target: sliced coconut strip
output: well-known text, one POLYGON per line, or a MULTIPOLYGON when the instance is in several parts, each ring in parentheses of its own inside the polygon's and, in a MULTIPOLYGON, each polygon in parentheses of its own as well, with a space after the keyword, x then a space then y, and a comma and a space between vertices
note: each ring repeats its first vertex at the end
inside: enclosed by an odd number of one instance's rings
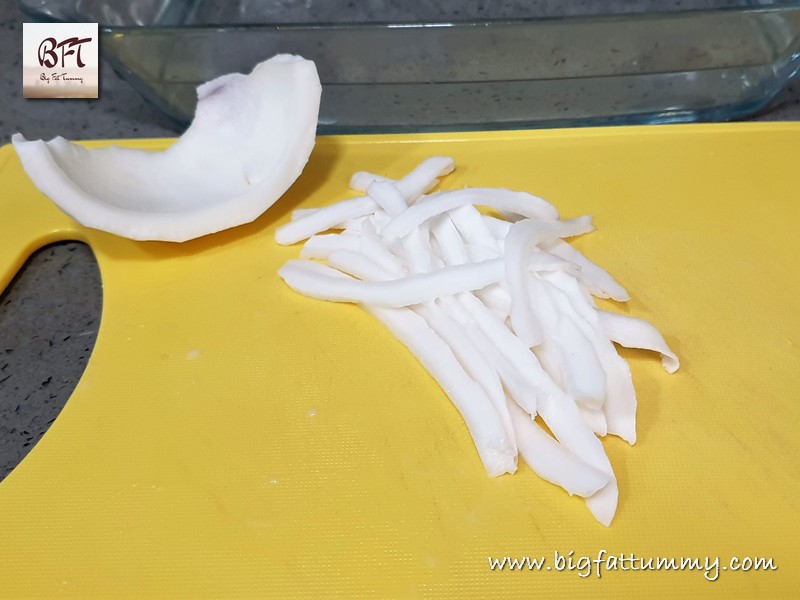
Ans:
POLYGON ((569 494, 584 497, 591 496, 611 481, 610 475, 590 466, 565 449, 560 443, 550 436, 526 413, 513 402, 509 402, 509 411, 516 435, 518 451, 525 462, 542 478, 565 489, 569 494))
POLYGON ((611 340, 625 347, 644 349, 659 352, 662 356, 662 365, 667 372, 673 373, 678 369, 680 364, 677 355, 671 351, 660 332, 650 323, 641 319, 600 310, 598 314, 601 326, 611 340))
POLYGON ((602 330, 595 310, 584 301, 580 301, 580 287, 575 279, 560 272, 554 272, 544 275, 554 287, 548 289, 561 312, 572 317, 574 321, 592 343, 606 375, 606 393, 603 408, 607 423, 608 433, 617 435, 631 444, 636 443, 636 414, 637 400, 629 365, 619 355, 611 342, 602 330))
POLYGON ((302 172, 314 146, 321 87, 314 63, 297 56, 279 55, 257 65, 249 75, 229 74, 199 86, 197 111, 193 123, 176 143, 162 153, 114 146, 89 150, 59 137, 49 141, 27 141, 20 133, 11 137, 25 170, 37 188, 82 225, 138 240, 183 241, 253 221, 283 195, 302 172))
POLYGON ((629 365, 618 354, 612 343, 598 336, 594 338, 596 352, 606 374, 607 385, 605 402, 603 406, 603 411, 607 424, 607 432, 623 439, 632 445, 636 443, 636 413, 638 402, 629 365))
POLYGON ((471 244, 467 244, 466 248, 470 263, 471 262, 480 262, 497 258, 500 254, 496 249, 487 247, 482 245, 471 244))
POLYGON ((463 240, 449 217, 444 214, 443 218, 439 219, 433 223, 431 230, 432 234, 438 245, 440 252, 440 256, 447 265, 456 265, 463 264, 469 261, 466 248, 463 240))
POLYGON ((450 347, 466 372, 474 381, 480 385, 490 400, 500 420, 511 443, 516 447, 516 438, 507 406, 506 399, 500 379, 496 371, 489 364, 481 352, 473 343, 462 327, 457 324, 440 306, 435 303, 431 305, 418 305, 412 309, 427 321, 429 325, 450 347))
POLYGON ((290 245, 333 228, 349 220, 369 215, 375 212, 378 208, 374 200, 368 197, 359 197, 341 201, 319 209, 311 213, 288 223, 278 228, 275 233, 275 241, 282 245, 290 245))
POLYGON ((455 167, 453 159, 449 157, 430 157, 422 162, 410 173, 398 181, 373 173, 365 171, 359 171, 353 174, 348 185, 353 191, 366 192, 370 184, 377 182, 384 182, 393 183, 400 190, 407 202, 413 202, 423 194, 434 188, 439 182, 438 178, 452 172, 455 167))
POLYGON ((525 397, 525 404, 521 406, 530 414, 536 415, 538 396, 547 393, 547 386, 544 381, 545 375, 537 359, 523 343, 499 320, 493 315, 485 305, 472 294, 459 294, 458 300, 477 326, 501 355, 510 365, 512 370, 528 383, 533 393, 525 397))
POLYGON ((567 304, 558 304, 559 310, 568 309, 564 314, 576 315, 582 317, 585 322, 600 333, 599 326, 599 319, 591 297, 583 293, 581 284, 575 276, 561 271, 549 271, 542 274, 541 280, 547 291, 554 300, 560 296, 567 304))
POLYGON ((500 255, 498 243, 483 220, 481 213, 472 205, 466 205, 449 212, 450 218, 464 241, 470 245, 482 246, 495 252, 497 257, 500 255))
POLYGON ((373 181, 367 188, 367 195, 373 199, 390 217, 395 217, 407 209, 407 203, 402 193, 395 184, 386 180, 381 181, 373 181))
POLYGON ((365 171, 358 171, 353 174, 350 179, 349 186, 351 190, 363 193, 367 191, 369 185, 375 182, 393 182, 393 180, 389 178, 376 174, 365 171))
MULTIPOLYGON (((366 218, 372 227, 373 231, 377 232, 383 229, 387 223, 391 220, 391 217, 382 210, 377 210, 366 218)), ((391 246, 390 244, 386 246, 391 246)))
POLYGON ((490 309, 497 314, 503 323, 510 316, 511 300, 507 287, 503 282, 498 282, 490 285, 480 290, 475 290, 475 295, 490 309))
POLYGON ((293 221, 297 220, 306 216, 310 215, 319 210, 318 208, 300 208, 292 211, 290 218, 293 221))
POLYGON ((368 221, 369 217, 367 216, 364 216, 350 219, 340 224, 335 225, 330 228, 332 230, 342 230, 347 232, 356 233, 360 233, 363 224, 368 221))
POLYGON ((594 494, 585 499, 586 504, 593 515, 600 523, 607 527, 609 527, 615 515, 618 503, 618 486, 616 477, 613 477, 609 483, 594 494))
POLYGON ((406 265, 410 273, 430 273, 434 268, 433 255, 430 243, 430 239, 428 227, 424 225, 411 232, 401 240, 402 247, 406 265))
POLYGON ((497 241, 504 241, 512 224, 508 221, 487 215, 483 215, 483 219, 487 227, 497 241))
POLYGON ((549 393, 538 397, 538 411, 544 421, 553 433, 555 437, 571 451, 584 461, 605 473, 614 474, 611 466, 600 440, 583 420, 575 402, 553 384, 553 390, 549 393))
MULTIPOLYGON (((432 221, 431 232, 438 245, 441 256, 446 264, 452 265, 487 260, 494 257, 495 250, 490 251, 485 249, 481 252, 476 252, 476 247, 467 245, 450 217, 450 212, 432 221)), ((547 271, 559 269, 574 272, 580 271, 580 267, 571 262, 545 252, 535 251, 529 256, 528 267, 534 271, 547 271)), ((510 298, 506 300, 510 302, 510 298)))
POLYGON ((606 393, 607 377, 602 364, 591 341, 580 329, 572 317, 559 315, 552 330, 548 331, 548 336, 552 336, 553 344, 557 349, 565 384, 565 391, 580 404, 589 408, 600 409, 604 404, 606 393))
POLYGON ((328 257, 332 251, 345 249, 355 251, 359 249, 361 242, 361 238, 352 232, 346 233, 340 234, 322 234, 313 236, 306 241, 300 254, 301 258, 308 259, 324 259, 328 257))
POLYGON ((589 408, 583 405, 579 404, 578 407, 580 413, 584 421, 594 433, 602 437, 606 436, 608 432, 605 415, 602 409, 597 409, 589 408))
MULTIPOLYGON (((449 216, 446 214, 433 225, 433 235, 439 244, 445 264, 450 265, 464 264, 469 260, 464 242, 449 216)), ((476 291, 476 296, 503 321, 507 318, 510 307, 510 298, 506 289, 499 282, 476 291)), ((458 311, 453 300, 448 299, 448 312, 458 311)))
POLYGON ((587 258, 579 251, 569 244, 561 240, 556 240, 542 244, 550 253, 573 263, 580 267, 580 279, 596 297, 607 298, 622 302, 630 301, 630 296, 624 288, 606 271, 587 258))
POLYGON ((528 347, 536 346, 542 342, 542 327, 536 320, 528 292, 528 259, 533 247, 543 242, 557 238, 580 235, 592 231, 591 217, 586 216, 566 221, 543 222, 526 219, 516 222, 510 229, 505 241, 506 279, 511 297, 511 319, 514 330, 523 343, 528 347))
POLYGON ((537 272, 542 272, 558 270, 563 270, 575 275, 580 271, 580 267, 570 262, 554 256, 546 252, 534 251, 528 258, 528 269, 537 272))
POLYGON ((399 277, 407 273, 407 269, 403 265, 400 259, 391 252, 381 241, 375 232, 375 228, 370 220, 362 225, 360 232, 361 238, 361 242, 358 250, 363 254, 369 257, 377 263, 380 267, 393 274, 399 277))
POLYGON ((437 301, 447 308, 449 314, 455 318, 462 326, 466 334, 486 358, 501 379, 501 383, 509 399, 524 409, 527 414, 536 414, 535 409, 531 412, 529 408, 536 408, 536 389, 522 377, 497 349, 494 341, 475 323, 457 300, 451 298, 442 298, 437 301))
POLYGON ((558 341, 553 339, 553 332, 557 330, 558 312, 550 299, 538 277, 530 277, 526 282, 529 289, 530 307, 537 327, 541 327, 542 340, 531 349, 545 371, 559 386, 565 393, 568 389, 568 383, 567 370, 564 363, 558 341))
POLYGON ((441 156, 435 156, 424 160, 413 170, 408 174, 399 180, 395 184, 402 194, 408 203, 413 203, 423 194, 434 188, 439 182, 438 178, 446 175, 452 172, 455 167, 455 162, 451 157, 441 156))
POLYGON ((342 302, 367 303, 377 306, 392 307, 402 307, 433 300, 438 297, 479 289, 497 281, 502 278, 503 266, 500 260, 444 268, 430 273, 414 274, 402 280, 367 282, 340 279, 329 267, 311 261, 299 260, 289 260, 280 268, 279 274, 292 289, 307 296, 323 300, 342 302))
POLYGON ((553 365, 554 372, 559 375, 553 378, 561 383, 561 387, 581 405, 600 409, 605 401, 607 383, 605 372, 592 342, 577 322, 579 316, 559 309, 551 295, 552 286, 537 278, 532 278, 528 283, 531 298, 535 298, 535 315, 544 328, 544 340, 541 346, 537 346, 534 351, 540 358, 545 369, 552 375, 549 365, 553 365))
POLYGON ((495 209, 505 209, 529 218, 551 221, 558 219, 558 214, 555 208, 545 200, 527 193, 502 189, 466 188, 461 190, 441 192, 424 197, 406 211, 394 219, 380 232, 383 237, 389 239, 402 237, 429 219, 463 206, 470 205, 488 206, 495 209))
POLYGON ((364 281, 387 281, 399 279, 400 276, 385 268, 368 256, 363 253, 346 250, 340 250, 330 254, 328 258, 328 265, 335 269, 364 281))
POLYGON ((563 391, 567 391, 567 382, 560 356, 558 350, 553 343, 548 340, 531 349, 544 370, 563 391))

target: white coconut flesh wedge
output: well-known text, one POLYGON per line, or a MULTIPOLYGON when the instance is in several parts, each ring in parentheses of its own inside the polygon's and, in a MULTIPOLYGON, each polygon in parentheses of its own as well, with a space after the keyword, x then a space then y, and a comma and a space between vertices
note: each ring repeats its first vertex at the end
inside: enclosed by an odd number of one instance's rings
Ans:
POLYGON ((180 139, 163 152, 117 147, 87 149, 59 137, 49 141, 27 141, 19 132, 11 138, 25 170, 37 188, 82 225, 133 239, 181 242, 253 221, 279 199, 300 175, 314 147, 321 92, 321 87, 315 64, 298 56, 278 55, 257 65, 249 75, 236 73, 221 76, 198 87, 198 103, 194 121, 180 139))

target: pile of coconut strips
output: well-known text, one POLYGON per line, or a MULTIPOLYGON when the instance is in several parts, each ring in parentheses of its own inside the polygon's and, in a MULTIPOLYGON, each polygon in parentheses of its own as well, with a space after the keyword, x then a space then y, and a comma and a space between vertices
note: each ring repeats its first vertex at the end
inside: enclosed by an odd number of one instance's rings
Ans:
POLYGON ((431 192, 456 165, 450 157, 431 157, 398 181, 364 171, 353 174, 349 188, 364 194, 318 209, 297 209, 290 222, 276 230, 276 242, 286 245, 306 240, 299 260, 289 260, 278 273, 295 292, 322 300, 357 303, 377 318, 408 348, 443 389, 463 416, 489 477, 516 472, 519 455, 541 477, 582 498, 596 519, 608 527, 616 513, 618 490, 615 474, 598 436, 617 435, 633 445, 636 439, 636 396, 628 364, 619 355, 614 344, 660 352, 664 369, 672 374, 680 363, 656 328, 646 321, 598 309, 592 297, 629 301, 628 292, 607 273, 564 240, 593 231, 590 216, 561 220, 554 205, 529 193, 499 189, 473 188, 431 192))

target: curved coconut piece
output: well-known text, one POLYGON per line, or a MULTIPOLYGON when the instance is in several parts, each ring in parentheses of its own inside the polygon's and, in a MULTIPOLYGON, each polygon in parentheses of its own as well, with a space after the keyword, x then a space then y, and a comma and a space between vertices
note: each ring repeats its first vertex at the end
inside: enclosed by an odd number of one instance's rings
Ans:
POLYGON ((118 147, 87 149, 59 137, 49 141, 28 141, 19 133, 11 138, 26 172, 36 187, 81 224, 136 240, 159 240, 180 242, 253 221, 283 195, 301 173, 314 147, 321 88, 315 64, 298 56, 279 55, 257 65, 249 75, 236 73, 219 77, 198 87, 198 102, 195 119, 184 135, 165 151, 157 152, 118 147))

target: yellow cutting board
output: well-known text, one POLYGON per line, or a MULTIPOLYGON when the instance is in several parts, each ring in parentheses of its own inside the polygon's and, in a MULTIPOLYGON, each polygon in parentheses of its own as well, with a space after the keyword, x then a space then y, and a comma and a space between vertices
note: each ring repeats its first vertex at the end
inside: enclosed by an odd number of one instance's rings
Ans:
MULTIPOLYGON (((0 289, 33 250, 55 240, 84 239, 97 255, 104 289, 102 322, 93 355, 72 397, 47 434, 0 487, 0 597, 212 597, 216 598, 497 597, 792 597, 800 586, 800 249, 800 124, 742 124, 320 138, 305 172, 286 196, 255 223, 186 243, 138 243, 80 227, 35 190, 10 147, 0 150, 0 289), (609 529, 595 522, 581 501, 540 480, 524 465, 516 475, 487 479, 464 425, 445 395, 400 344, 357 306, 313 301, 290 292, 275 272, 300 249, 275 245, 273 231, 298 206, 319 206, 348 196, 347 181, 360 168, 398 178, 426 156, 452 154, 459 166, 443 187, 499 186, 530 191, 552 200, 565 217, 592 214, 598 231, 575 242, 590 257, 609 269, 634 297, 618 310, 653 321, 682 360, 680 372, 668 376, 651 353, 627 351, 639 397, 639 441, 633 448, 613 437, 604 442, 619 479, 621 504, 609 529), (708 582, 704 570, 621 571, 560 570, 555 554, 596 557, 602 551, 627 557, 720 559, 719 578, 708 582), (546 557, 543 570, 491 571, 488 557, 546 557), (777 570, 723 571, 732 557, 772 558, 777 570)), ((160 150, 170 141, 122 141, 126 145, 160 150)))

